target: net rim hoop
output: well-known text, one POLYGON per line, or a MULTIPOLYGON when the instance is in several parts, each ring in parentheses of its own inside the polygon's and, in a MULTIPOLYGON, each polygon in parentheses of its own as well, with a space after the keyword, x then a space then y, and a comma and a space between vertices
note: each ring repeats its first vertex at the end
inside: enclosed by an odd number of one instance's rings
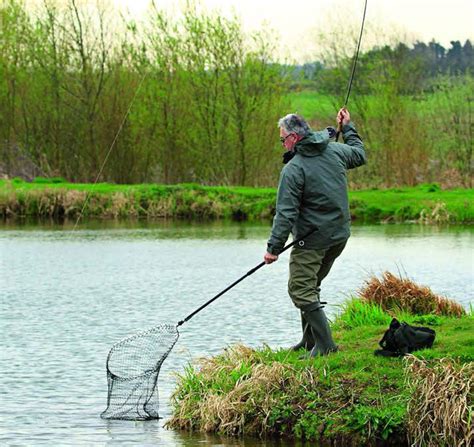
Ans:
POLYGON ((170 346, 163 355, 165 359, 174 346, 179 338, 178 325, 165 324, 161 324, 143 331, 138 332, 124 338, 113 345, 108 354, 106 362, 106 371, 109 378, 119 382, 126 382, 150 376, 159 371, 160 368, 163 361, 159 362, 154 368, 148 369, 133 376, 123 377, 114 374, 109 367, 109 363, 111 356, 115 350, 127 342, 129 342, 162 328, 168 329, 171 334, 171 329, 173 329, 175 334, 175 338, 170 346))

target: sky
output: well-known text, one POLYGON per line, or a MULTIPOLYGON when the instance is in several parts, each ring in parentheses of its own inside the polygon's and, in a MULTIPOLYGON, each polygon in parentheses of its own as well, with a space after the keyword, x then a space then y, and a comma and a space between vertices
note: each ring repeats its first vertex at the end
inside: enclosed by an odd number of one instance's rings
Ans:
MULTIPOLYGON (((207 8, 220 10, 225 16, 234 12, 240 17, 245 30, 250 31, 260 29, 263 24, 276 31, 275 37, 280 57, 289 57, 299 61, 314 59, 318 49, 318 34, 335 30, 341 35, 341 44, 354 45, 353 40, 349 38, 348 33, 358 34, 364 6, 364 0, 271 0, 200 0, 201 4, 207 8)), ((449 48, 451 40, 460 40, 463 44, 468 38, 474 41, 474 0, 368 0, 366 23, 367 30, 364 35, 363 49, 390 39, 395 34, 404 36, 410 43, 416 40, 427 42, 434 39, 449 48)), ((151 0, 95 0, 100 2, 105 1, 113 5, 115 10, 123 13, 131 18, 142 19, 146 16, 151 0)), ((158 7, 177 11, 185 0, 154 0, 158 7)))
MULTIPOLYGON (((219 8, 225 15, 235 11, 240 18, 246 30, 250 31, 258 29, 264 24, 275 30, 280 54, 294 58, 300 61, 313 59, 318 50, 318 35, 331 22, 330 28, 340 28, 342 45, 345 38, 344 30, 349 28, 357 33, 362 17, 365 0, 298 0, 294 2, 290 0, 201 0, 201 4, 212 9, 219 8)), ((433 39, 448 47, 451 40, 459 40, 464 43, 467 38, 474 40, 474 0, 368 0, 366 23, 367 28, 366 47, 384 40, 384 34, 402 34, 410 41, 419 40, 427 42, 433 39)), ((150 0, 115 0, 114 5, 136 17, 145 17, 150 0)), ((156 0, 157 5, 164 8, 176 8, 181 2, 174 0, 156 0)), ((347 39, 348 45, 353 45, 353 40, 347 39)))

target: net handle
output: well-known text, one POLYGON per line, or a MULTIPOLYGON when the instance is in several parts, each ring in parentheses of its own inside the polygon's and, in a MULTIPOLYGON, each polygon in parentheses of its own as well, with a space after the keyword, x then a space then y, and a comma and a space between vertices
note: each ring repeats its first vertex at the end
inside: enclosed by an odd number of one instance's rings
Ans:
MULTIPOLYGON (((250 270, 244 275, 216 295, 182 320, 177 323, 178 327, 191 319, 191 318, 202 310, 243 280, 254 273, 266 264, 263 260, 262 262, 250 270)), ((281 250, 280 254, 282 253, 296 244, 302 241, 316 231, 318 227, 315 227, 305 235, 295 240, 288 244, 281 250)))

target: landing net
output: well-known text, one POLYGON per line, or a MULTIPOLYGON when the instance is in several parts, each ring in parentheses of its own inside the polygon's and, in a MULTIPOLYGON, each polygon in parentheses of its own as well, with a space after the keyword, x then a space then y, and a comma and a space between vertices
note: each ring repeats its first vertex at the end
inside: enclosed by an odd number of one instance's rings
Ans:
POLYGON ((160 325, 151 329, 133 335, 124 339, 113 346, 108 354, 106 366, 107 372, 108 389, 107 408, 100 416, 104 419, 141 420, 159 419, 159 399, 157 383, 160 367, 177 341, 179 334, 176 326, 170 325, 160 325))
MULTIPOLYGON (((162 364, 179 338, 178 328, 229 290, 265 265, 265 262, 261 262, 182 320, 175 325, 160 325, 146 331, 135 334, 115 344, 110 351, 107 360, 108 398, 106 410, 100 415, 103 419, 146 420, 159 418, 159 404, 157 382, 160 369, 162 364)), ((303 237, 292 241, 281 250, 280 254, 301 241, 316 231, 316 226, 303 237)))

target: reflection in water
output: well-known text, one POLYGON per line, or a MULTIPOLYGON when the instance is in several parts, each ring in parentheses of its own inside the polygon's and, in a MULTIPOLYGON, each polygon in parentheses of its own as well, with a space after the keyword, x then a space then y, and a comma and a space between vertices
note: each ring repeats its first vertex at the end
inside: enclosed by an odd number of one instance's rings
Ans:
MULTIPOLYGON (((284 441, 237 440, 169 431, 163 428, 163 420, 147 422, 103 421, 98 416, 105 407, 106 389, 105 358, 112 344, 131 333, 162 323, 174 324, 261 261, 270 224, 242 224, 219 222, 190 224, 180 221, 154 222, 94 222, 82 225, 73 233, 71 225, 5 225, 0 228, 0 276, 2 295, 0 314, 3 345, 0 366, 2 377, 2 405, 0 409, 0 444, 45 445, 65 444, 84 445, 114 445, 121 444, 181 446, 192 445, 286 446, 296 444, 284 441)), ((323 284, 323 297, 329 302, 328 313, 334 315, 342 301, 359 288, 370 272, 405 270, 414 281, 431 286, 434 291, 456 299, 468 308, 473 296, 473 227, 451 227, 443 228, 412 225, 384 225, 380 226, 356 226, 346 249, 323 284)), ((298 313, 286 295, 288 255, 284 254, 280 261, 256 272, 180 328, 180 340, 164 363, 159 380, 161 414, 166 418, 171 414, 170 401, 176 373, 196 357, 214 355, 230 343, 242 342, 254 347, 267 343, 273 347, 289 346, 299 339, 298 313)))
POLYGON ((147 240, 160 239, 244 239, 260 237, 266 237, 272 225, 266 222, 248 223, 237 223, 229 221, 206 221, 188 222, 181 220, 164 220, 155 221, 139 220, 134 221, 96 220, 80 224, 73 232, 74 222, 67 221, 62 224, 51 222, 33 223, 26 221, 20 224, 9 221, 5 222, 0 228, 11 235, 17 233, 19 237, 36 237, 39 232, 43 237, 54 238, 58 237, 77 240, 84 239, 143 239, 147 240))
POLYGON ((285 447, 289 446, 296 447, 317 447, 320 445, 314 441, 310 442, 305 442, 296 440, 291 441, 274 438, 261 439, 253 437, 246 437, 242 439, 226 437, 208 434, 198 434, 176 431, 175 434, 175 441, 179 442, 179 445, 185 447, 194 447, 200 444, 208 446, 237 447, 285 447))

